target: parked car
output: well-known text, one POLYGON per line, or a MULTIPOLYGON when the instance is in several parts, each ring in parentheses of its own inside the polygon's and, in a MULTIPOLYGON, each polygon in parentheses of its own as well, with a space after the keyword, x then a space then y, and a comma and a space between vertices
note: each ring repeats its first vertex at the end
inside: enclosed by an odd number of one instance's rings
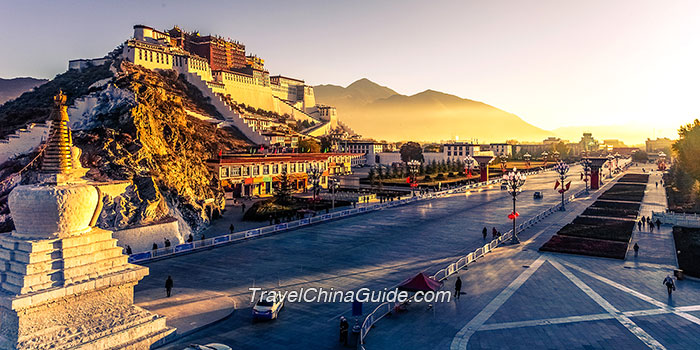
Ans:
POLYGON ((501 183, 500 189, 503 190, 507 190, 508 188, 507 184, 503 183, 501 183))
POLYGON ((254 320, 261 319, 277 319, 278 315, 284 304, 282 299, 278 296, 276 296, 274 301, 269 301, 266 299, 257 301, 252 310, 252 315, 254 320))
POLYGON ((543 196, 542 192, 538 191, 535 191, 533 195, 533 199, 542 199, 543 197, 543 196))
POLYGON ((184 350, 232 350, 232 348, 226 345, 218 343, 212 343, 204 345, 192 344, 185 348, 184 350))

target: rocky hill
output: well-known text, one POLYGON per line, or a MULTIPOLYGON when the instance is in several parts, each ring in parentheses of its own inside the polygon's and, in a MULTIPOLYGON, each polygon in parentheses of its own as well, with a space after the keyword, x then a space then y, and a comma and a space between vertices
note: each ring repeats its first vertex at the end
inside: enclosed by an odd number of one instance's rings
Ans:
MULTIPOLYGON (((52 96, 61 89, 69 96, 69 104, 90 97, 95 105, 72 122, 80 127, 73 132, 74 143, 84 151, 81 158, 83 166, 91 168, 87 176, 98 181, 130 180, 134 183, 120 196, 105 198, 105 206, 98 225, 107 228, 121 228, 160 220, 170 215, 180 220, 182 229, 190 228, 195 232, 205 226, 223 203, 223 196, 206 164, 206 160, 214 156, 220 151, 242 151, 250 144, 233 129, 218 128, 213 124, 188 116, 186 109, 215 118, 221 117, 203 97, 199 90, 171 71, 154 72, 125 62, 116 62, 111 65, 90 68, 82 72, 71 71, 64 73, 33 91, 0 107, 0 124, 4 133, 8 133, 30 122, 44 122, 47 118, 52 96), (214 199, 214 207, 208 207, 203 203, 208 199, 214 199)), ((10 177, 33 158, 35 154, 26 154, 0 165, 0 181, 10 177)), ((11 229, 5 197, 13 187, 6 182, 0 188, 0 231, 11 229)))
POLYGON ((23 77, 19 78, 7 79, 0 78, 0 106, 7 101, 19 97, 23 93, 43 84, 48 81, 45 79, 38 79, 27 77, 23 77))
POLYGON ((502 142, 507 139, 540 140, 552 134, 529 124, 517 116, 481 102, 461 98, 453 95, 431 90, 408 96, 400 94, 389 88, 382 86, 363 78, 345 88, 333 85, 320 85, 314 87, 317 102, 336 106, 340 118, 360 134, 377 139, 435 141, 453 139, 457 136, 461 139, 477 138, 481 141, 502 142))

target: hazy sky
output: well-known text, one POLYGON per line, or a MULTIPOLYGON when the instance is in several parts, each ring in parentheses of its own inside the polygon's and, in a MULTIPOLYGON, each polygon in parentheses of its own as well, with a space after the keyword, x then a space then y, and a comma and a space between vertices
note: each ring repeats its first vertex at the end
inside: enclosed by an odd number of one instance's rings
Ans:
POLYGON ((680 125, 700 116, 700 1, 631 0, 627 1, 499 0, 467 1, 380 1, 263 1, 18 1, 0 0, 0 48, 0 77, 30 76, 47 78, 66 70, 68 59, 101 56, 132 35, 133 24, 147 24, 163 30, 176 24, 184 29, 217 34, 244 42, 247 51, 264 58, 271 73, 303 78, 310 84, 332 83, 344 86, 364 76, 407 95, 432 89, 488 103, 515 114, 540 127, 550 130, 562 126, 636 123, 656 130, 656 136, 670 133, 680 125))

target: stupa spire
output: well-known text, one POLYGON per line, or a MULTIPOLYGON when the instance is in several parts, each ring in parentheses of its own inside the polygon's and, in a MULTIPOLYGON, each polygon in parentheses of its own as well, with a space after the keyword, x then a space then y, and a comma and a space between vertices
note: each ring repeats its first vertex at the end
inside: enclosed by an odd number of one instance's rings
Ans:
POLYGON ((54 105, 50 116, 51 124, 51 129, 49 138, 44 152, 41 170, 45 173, 56 174, 61 174, 66 173, 73 168, 71 152, 72 142, 72 137, 68 124, 69 118, 67 113, 66 96, 62 91, 60 91, 54 98, 54 105))

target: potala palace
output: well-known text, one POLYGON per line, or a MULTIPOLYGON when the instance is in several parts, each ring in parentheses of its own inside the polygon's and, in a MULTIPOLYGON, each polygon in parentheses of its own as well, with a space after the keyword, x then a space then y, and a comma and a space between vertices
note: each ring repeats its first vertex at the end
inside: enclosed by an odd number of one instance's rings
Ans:
MULTIPOLYGON (((265 145, 290 146, 290 136, 297 133, 288 126, 299 124, 307 127, 295 128, 300 134, 315 137, 338 131, 354 134, 347 126, 339 122, 335 108, 316 104, 313 87, 305 84, 303 80, 277 75, 272 77, 264 66, 264 60, 254 55, 246 55, 244 44, 217 36, 201 36, 196 32, 186 32, 177 27, 163 32, 144 25, 135 25, 133 38, 126 41, 121 50, 121 58, 149 69, 171 69, 184 75, 188 82, 199 88, 202 92, 225 118, 224 126, 233 126, 255 143, 265 145), (247 113, 245 106, 275 113, 286 118, 286 122, 247 113)), ((82 69, 88 66, 104 64, 110 58, 71 60, 68 69, 82 69)))

